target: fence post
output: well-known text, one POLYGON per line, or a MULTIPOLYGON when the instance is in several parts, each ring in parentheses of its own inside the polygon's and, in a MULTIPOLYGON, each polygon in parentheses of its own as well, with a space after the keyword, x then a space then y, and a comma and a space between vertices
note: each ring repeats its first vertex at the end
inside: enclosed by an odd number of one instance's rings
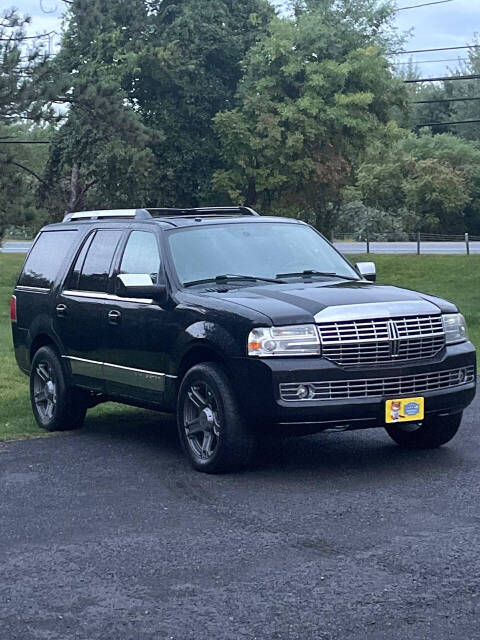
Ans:
POLYGON ((470 255, 470 247, 469 234, 467 233, 465 233, 465 235, 466 251, 467 255, 470 255))
POLYGON ((420 232, 417 232, 417 255, 420 255, 421 253, 421 236, 420 232))
POLYGON ((366 251, 368 255, 370 252, 370 242, 368 232, 366 235, 366 251))

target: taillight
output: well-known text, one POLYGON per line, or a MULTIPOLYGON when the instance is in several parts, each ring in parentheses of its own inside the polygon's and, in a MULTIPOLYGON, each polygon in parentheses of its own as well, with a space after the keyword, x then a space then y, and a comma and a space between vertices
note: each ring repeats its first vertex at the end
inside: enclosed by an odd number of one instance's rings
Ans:
POLYGON ((17 323, 17 303, 16 296, 12 294, 10 305, 10 318, 13 323, 17 323))

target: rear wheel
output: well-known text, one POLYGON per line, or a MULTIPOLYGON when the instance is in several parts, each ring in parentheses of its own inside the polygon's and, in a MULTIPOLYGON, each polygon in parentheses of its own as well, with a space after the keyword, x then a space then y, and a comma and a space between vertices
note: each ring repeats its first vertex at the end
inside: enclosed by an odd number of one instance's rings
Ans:
POLYGON ((414 449, 428 449, 437 448, 452 440, 458 431, 461 424, 463 413, 457 413, 456 415, 429 417, 417 428, 410 423, 390 425, 386 427, 387 432, 396 443, 405 448, 414 449))
POLYGON ((188 371, 181 384, 179 392, 177 417, 179 434, 183 449, 193 467, 198 470, 208 473, 218 473, 232 471, 245 466, 250 460, 254 446, 254 438, 241 414, 229 380, 222 367, 216 363, 207 363, 194 366, 188 371))
POLYGON ((59 358, 54 349, 48 346, 42 347, 36 352, 32 362, 30 377, 30 394, 32 407, 35 418, 39 427, 51 431, 73 430, 80 428, 83 424, 87 409, 86 396, 81 390, 68 386, 66 377, 59 358))

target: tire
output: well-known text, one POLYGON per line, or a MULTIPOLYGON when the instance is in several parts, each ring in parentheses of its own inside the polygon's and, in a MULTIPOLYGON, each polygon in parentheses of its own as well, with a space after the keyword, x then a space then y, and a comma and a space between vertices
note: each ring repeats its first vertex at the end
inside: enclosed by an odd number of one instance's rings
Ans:
POLYGON ((86 396, 82 391, 68 385, 66 376, 59 357, 53 347, 43 346, 35 353, 32 363, 30 378, 30 394, 32 409, 37 423, 39 427, 51 432, 56 431, 75 430, 81 428, 84 422, 87 409, 86 396))
POLYGON ((432 449, 437 448, 451 441, 459 430, 461 424, 463 413, 458 413, 447 416, 439 416, 427 418, 417 430, 410 431, 398 425, 390 425, 386 427, 387 432, 392 439, 399 445, 405 448, 412 449, 432 449))
POLYGON ((251 459, 255 445, 255 439, 239 409, 231 384, 223 368, 216 363, 204 363, 192 367, 186 374, 180 386, 178 397, 177 420, 178 430, 182 448, 191 464, 196 470, 211 474, 229 472, 245 467, 251 459))

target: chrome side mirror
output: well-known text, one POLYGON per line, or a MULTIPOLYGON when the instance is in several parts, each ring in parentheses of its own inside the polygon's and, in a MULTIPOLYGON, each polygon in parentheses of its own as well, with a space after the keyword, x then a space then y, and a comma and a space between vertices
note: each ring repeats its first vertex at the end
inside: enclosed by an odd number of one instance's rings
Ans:
POLYGON ((137 299, 152 300, 162 306, 168 302, 168 295, 166 286, 154 284, 150 275, 146 274, 122 274, 117 276, 117 286, 118 296, 123 297, 137 299))
POLYGON ((355 265, 360 275, 366 280, 372 282, 376 282, 377 277, 376 270, 376 266, 374 262, 360 262, 355 265))

